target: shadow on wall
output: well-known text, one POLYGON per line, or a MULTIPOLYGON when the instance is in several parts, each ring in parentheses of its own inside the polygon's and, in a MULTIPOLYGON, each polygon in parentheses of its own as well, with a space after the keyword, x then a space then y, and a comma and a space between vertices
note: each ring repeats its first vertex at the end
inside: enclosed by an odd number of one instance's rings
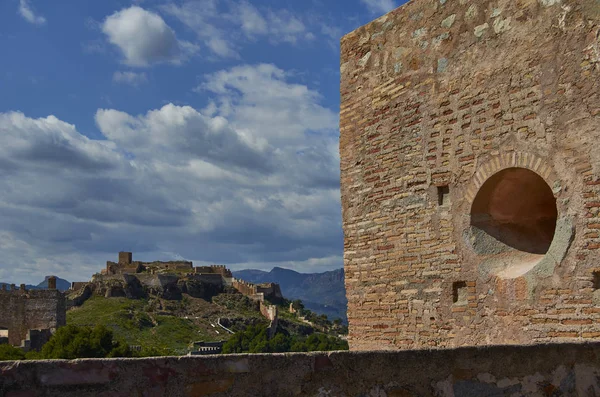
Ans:
POLYGON ((473 203, 471 213, 471 226, 492 237, 502 246, 501 251, 515 250, 528 253, 542 255, 548 251, 554 237, 557 219, 557 211, 556 200, 551 189, 542 178, 534 172, 523 168, 510 168, 501 171, 489 178, 482 186, 473 203))

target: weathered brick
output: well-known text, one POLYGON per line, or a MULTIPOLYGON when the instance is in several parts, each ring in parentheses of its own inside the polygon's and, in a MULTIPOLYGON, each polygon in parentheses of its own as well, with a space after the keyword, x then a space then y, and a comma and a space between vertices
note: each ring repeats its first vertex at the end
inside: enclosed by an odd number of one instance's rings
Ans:
MULTIPOLYGON (((361 281, 346 280, 353 293, 348 294, 350 347, 379 349, 514 343, 528 343, 579 337, 579 331, 596 326, 595 293, 590 268, 598 266, 596 251, 600 249, 600 153, 594 146, 600 139, 600 120, 597 116, 600 69, 594 66, 598 61, 596 28, 600 23, 596 0, 549 2, 543 7, 528 6, 526 13, 519 2, 504 3, 500 17, 480 13, 477 20, 454 18, 442 45, 432 46, 444 21, 451 15, 467 15, 474 2, 447 2, 434 8, 427 0, 414 0, 384 17, 346 35, 341 42, 341 99, 340 126, 341 190, 345 250, 354 254, 344 256, 346 272, 360 265, 361 281), (503 242, 512 248, 497 257, 477 240, 486 225, 476 223, 487 216, 514 228, 491 237, 512 237, 503 242), (569 247, 544 263, 537 255, 549 250, 555 222, 561 222, 556 247, 569 247), (382 310, 378 303, 395 296, 404 300, 402 308, 382 310), (359 232, 361 222, 372 222, 370 232, 359 232), (510 25, 499 30, 496 20, 512 19, 510 25), (356 62, 370 52, 371 59, 365 65, 356 62), (388 280, 375 291, 368 284, 388 280), (475 34, 473 28, 488 23, 488 28, 475 34), (562 263, 551 267, 558 256, 562 263), (382 31, 381 23, 392 27, 382 31), (502 189, 513 192, 503 196, 502 189)), ((476 7, 488 10, 498 8, 491 0, 481 0, 476 7)))

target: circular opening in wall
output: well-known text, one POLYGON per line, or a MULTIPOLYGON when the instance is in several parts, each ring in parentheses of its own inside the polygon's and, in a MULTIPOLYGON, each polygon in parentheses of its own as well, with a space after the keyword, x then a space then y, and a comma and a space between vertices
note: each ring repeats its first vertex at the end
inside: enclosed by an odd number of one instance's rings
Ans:
POLYGON ((553 241, 557 220, 556 200, 551 189, 541 176, 532 171, 522 168, 509 168, 496 173, 483 184, 477 194, 471 207, 470 222, 470 236, 471 244, 476 253, 493 257, 488 263, 497 275, 503 277, 516 277, 522 275, 536 265, 548 251, 553 241))

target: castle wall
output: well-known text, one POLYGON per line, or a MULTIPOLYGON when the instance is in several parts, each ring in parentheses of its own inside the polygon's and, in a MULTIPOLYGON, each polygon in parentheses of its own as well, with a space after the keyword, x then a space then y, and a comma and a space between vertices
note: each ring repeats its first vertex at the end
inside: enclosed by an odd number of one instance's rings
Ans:
POLYGON ((232 278, 232 272, 227 268, 223 265, 211 265, 211 268, 213 272, 221 275, 222 277, 227 278, 232 278))
POLYGON ((193 278, 191 279, 205 283, 216 284, 223 285, 223 277, 219 274, 196 274, 190 277, 193 278))
POLYGON ((340 124, 341 188, 344 237, 345 280, 348 300, 349 340, 351 349, 392 349, 588 340, 600 337, 600 151, 594 149, 600 138, 600 8, 595 0, 457 1, 415 0, 345 36, 341 42, 341 95, 340 124))
POLYGON ((262 315, 270 321, 268 328, 268 335, 269 339, 275 336, 277 331, 278 321, 278 310, 277 306, 263 303, 265 301, 260 301, 259 309, 262 315))
POLYGON ((194 267, 194 271, 195 273, 204 274, 208 274, 213 273, 213 270, 211 266, 196 266, 194 267))
POLYGON ((82 289, 87 285, 90 283, 87 281, 85 282, 72 282, 71 285, 70 290, 73 291, 78 291, 82 289))
POLYGON ((256 285, 245 281, 244 280, 234 279, 232 282, 232 286, 237 290, 244 295, 249 296, 253 296, 257 294, 257 290, 256 285))
POLYGON ((496 396, 523 395, 590 396, 600 394, 600 364, 597 359, 600 354, 600 343, 587 344, 563 344, 528 346, 509 346, 388 352, 344 352, 166 357, 135 359, 102 359, 35 361, 0 362, 0 395, 11 397, 23 395, 41 395, 49 397, 128 396, 137 395, 184 396, 292 396, 297 395, 318 396, 496 396))
POLYGON ((232 278, 232 274, 230 270, 228 269, 223 265, 213 265, 209 266, 197 266, 193 268, 195 273, 204 274, 218 274, 225 278, 232 278))
POLYGON ((265 298, 270 299, 282 299, 283 297, 281 290, 279 285, 275 283, 256 284, 237 279, 232 279, 232 286, 241 293, 249 297, 263 302, 265 298))
POLYGON ((156 261, 154 262, 141 262, 142 265, 146 267, 153 268, 168 270, 181 271, 188 271, 193 272, 193 266, 192 262, 186 261, 174 261, 160 262, 156 261))
POLYGON ((13 345, 20 345, 22 341, 26 339, 30 329, 44 329, 57 328, 66 324, 66 304, 64 294, 56 290, 18 290, 8 291, 0 290, 0 323, 0 328, 4 328, 8 329, 8 333, 9 343, 13 345))

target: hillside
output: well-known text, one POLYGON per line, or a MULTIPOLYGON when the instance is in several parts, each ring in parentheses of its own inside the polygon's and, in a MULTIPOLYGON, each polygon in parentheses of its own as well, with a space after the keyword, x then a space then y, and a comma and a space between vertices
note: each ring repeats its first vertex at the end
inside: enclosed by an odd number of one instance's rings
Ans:
POLYGON ((302 300, 306 308, 318 314, 325 314, 331 319, 341 318, 345 322, 347 322, 346 312, 347 308, 347 301, 345 292, 343 268, 321 273, 300 273, 293 270, 275 267, 269 272, 253 269, 237 271, 233 272, 234 277, 255 283, 273 282, 279 284, 285 297, 292 300, 297 299, 302 300))
POLYGON ((85 301, 81 306, 70 309, 67 313, 67 324, 92 326, 102 324, 112 329, 116 337, 124 340, 130 345, 135 345, 154 350, 162 354, 185 354, 190 343, 196 341, 214 341, 227 340, 231 335, 217 324, 218 318, 234 331, 242 330, 248 325, 268 325, 268 321, 259 313, 257 303, 240 294, 227 294, 216 295, 211 302, 185 294, 181 300, 168 300, 155 297, 144 299, 130 299, 123 297, 106 298, 99 296, 94 296, 85 301))
MULTIPOLYGON (((149 354, 186 354, 193 342, 226 341, 235 336, 236 332, 245 332, 248 328, 266 330, 270 322, 261 312, 259 301, 239 292, 234 286, 222 284, 220 276, 210 277, 200 274, 180 274, 165 272, 158 274, 144 272, 135 274, 115 275, 95 275, 87 286, 69 292, 67 297, 72 308, 67 311, 67 324, 83 326, 103 325, 113 330, 116 337, 133 346, 139 346, 149 354)), ((303 318, 289 312, 290 301, 282 297, 278 288, 277 292, 264 297, 268 304, 278 305, 277 333, 281 333, 284 339, 303 342, 310 334, 327 332, 332 338, 347 331, 342 326, 333 324, 309 312, 301 311, 303 318)))

